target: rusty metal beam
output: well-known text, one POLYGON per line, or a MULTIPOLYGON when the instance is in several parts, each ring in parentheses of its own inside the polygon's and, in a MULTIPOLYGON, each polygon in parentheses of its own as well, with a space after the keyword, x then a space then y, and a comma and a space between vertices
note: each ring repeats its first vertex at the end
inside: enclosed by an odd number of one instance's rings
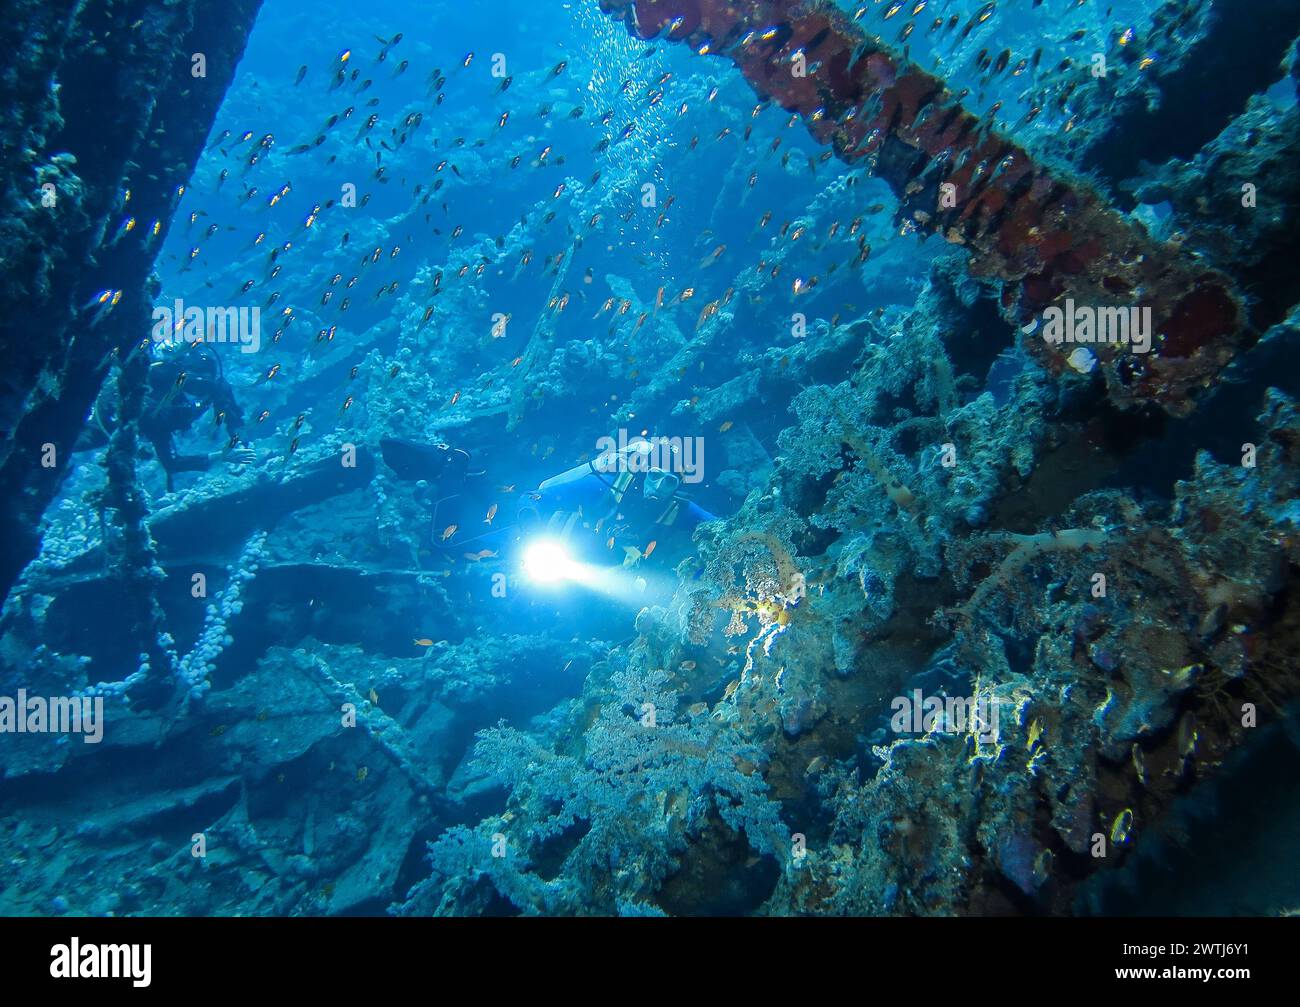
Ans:
MULTIPOLYGON (((898 194, 908 225, 968 249, 971 273, 1002 281, 1002 307, 1009 320, 1022 325, 1068 299, 1087 307, 1150 307, 1155 337, 1151 352, 1139 355, 1126 346, 1092 345, 1114 402, 1127 408, 1153 402, 1176 416, 1191 412, 1195 398, 1250 339, 1242 306, 1229 278, 1152 239, 1141 227, 1117 212, 1086 182, 1035 162, 1025 150, 965 109, 940 79, 909 63, 871 38, 840 9, 818 0, 602 0, 602 7, 640 38, 684 42, 701 54, 729 58, 760 97, 800 116, 817 142, 831 145, 842 161, 874 171, 898 194)), ((1059 374, 1075 346, 1028 340, 1043 363, 1059 374)))

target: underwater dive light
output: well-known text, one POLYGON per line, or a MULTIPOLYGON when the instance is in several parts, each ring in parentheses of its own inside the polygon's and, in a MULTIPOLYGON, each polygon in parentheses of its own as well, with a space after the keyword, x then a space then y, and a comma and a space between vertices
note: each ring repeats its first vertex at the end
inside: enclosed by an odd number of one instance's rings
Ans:
POLYGON ((576 565, 563 545, 555 540, 544 539, 532 542, 524 553, 523 564, 524 570, 532 581, 539 583, 553 583, 572 578, 576 571, 576 565))

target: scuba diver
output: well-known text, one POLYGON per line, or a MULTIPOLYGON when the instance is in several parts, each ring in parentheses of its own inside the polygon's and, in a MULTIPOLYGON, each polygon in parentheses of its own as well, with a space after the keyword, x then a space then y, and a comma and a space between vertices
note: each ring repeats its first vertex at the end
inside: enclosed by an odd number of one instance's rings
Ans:
POLYGON ((637 438, 542 482, 536 491, 521 499, 517 519, 519 529, 526 534, 546 534, 596 561, 603 549, 606 554, 622 541, 623 551, 616 556, 625 562, 639 562, 660 547, 667 553, 676 553, 698 525, 717 518, 697 504, 683 490, 680 476, 654 465, 655 441, 637 438))
POLYGON ((455 554, 469 549, 499 551, 501 546, 529 535, 559 540, 594 563, 609 564, 614 547, 622 540, 623 548, 612 557, 619 562, 645 559, 658 548, 672 554, 676 543, 688 543, 696 525, 716 518, 691 500, 681 488, 681 477, 653 465, 654 442, 639 438, 547 479, 521 497, 513 525, 490 523, 495 514, 494 495, 481 470, 472 470, 470 453, 443 443, 428 445, 387 437, 380 444, 385 463, 403 481, 427 481, 433 501, 432 548, 455 554))
MULTIPOLYGON (((150 363, 144 411, 138 428, 152 443, 158 460, 165 472, 168 492, 174 491, 173 477, 177 472, 204 471, 221 459, 234 467, 255 462, 255 451, 239 445, 243 416, 216 352, 202 344, 195 344, 196 348, 183 361, 178 350, 150 363), (231 436, 227 447, 210 453, 179 454, 174 441, 176 435, 190 429, 210 407, 217 426, 223 425, 231 436)), ((106 390, 92 408, 89 422, 77 444, 77 451, 105 446, 116 422, 114 396, 106 390)))

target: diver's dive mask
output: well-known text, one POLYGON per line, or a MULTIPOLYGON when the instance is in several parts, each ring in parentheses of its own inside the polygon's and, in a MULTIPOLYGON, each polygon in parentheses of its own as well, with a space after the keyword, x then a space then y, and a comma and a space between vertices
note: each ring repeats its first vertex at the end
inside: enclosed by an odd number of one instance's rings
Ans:
POLYGON ((648 471, 644 480, 643 493, 645 498, 654 501, 660 501, 672 498, 680 486, 680 478, 676 475, 657 468, 648 471))

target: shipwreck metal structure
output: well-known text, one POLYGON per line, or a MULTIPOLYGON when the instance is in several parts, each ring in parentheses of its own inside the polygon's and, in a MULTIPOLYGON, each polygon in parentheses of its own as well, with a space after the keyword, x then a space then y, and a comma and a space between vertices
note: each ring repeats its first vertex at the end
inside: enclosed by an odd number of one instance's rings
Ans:
POLYGON ((260 0, 190 0, 162 5, 146 2, 96 4, 20 0, 8 5, 0 36, 8 56, 0 87, 5 116, 0 124, 0 187, 12 195, 0 209, 0 375, 0 521, 6 530, 0 548, 0 598, 5 597, 26 564, 37 554, 41 515, 62 484, 74 446, 109 369, 110 355, 134 346, 147 336, 150 314, 149 274, 182 188, 186 185, 260 7, 260 0))
MULTIPOLYGON (((1097 349, 1112 397, 1124 406, 1153 401, 1176 415, 1191 411, 1195 398, 1247 340, 1247 320, 1229 277, 1186 259, 1122 217, 1085 183, 1036 163, 1022 147, 994 132, 991 121, 966 111, 942 81, 870 38, 858 23, 830 3, 771 0, 602 0, 604 8, 640 37, 684 42, 701 54, 729 58, 760 97, 802 117, 817 142, 828 144, 848 163, 866 167, 886 181, 902 202, 902 213, 918 228, 970 249, 971 272, 1003 281, 1003 310, 1020 325, 1066 299, 1095 306, 1150 306, 1155 317, 1156 347, 1141 358, 1106 346, 1097 349)), ((1035 341, 1050 367, 1064 368, 1066 357, 1035 341)))

